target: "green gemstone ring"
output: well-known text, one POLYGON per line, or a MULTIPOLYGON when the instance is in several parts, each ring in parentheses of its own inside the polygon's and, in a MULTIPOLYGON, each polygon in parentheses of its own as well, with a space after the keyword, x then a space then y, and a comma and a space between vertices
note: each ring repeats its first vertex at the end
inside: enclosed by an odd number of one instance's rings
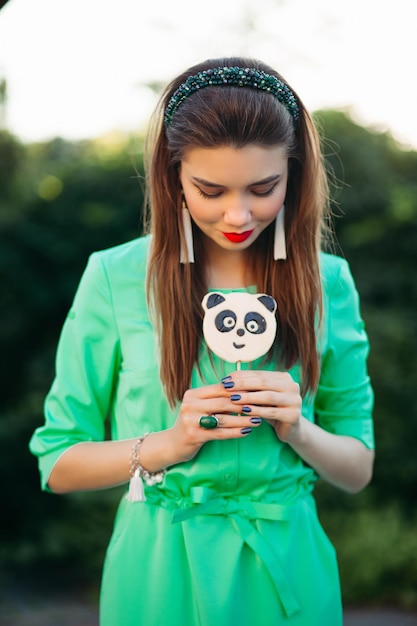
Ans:
POLYGON ((204 429, 213 429, 218 427, 218 420, 216 416, 212 415, 204 415, 206 416, 201 416, 199 422, 200 427, 204 429))

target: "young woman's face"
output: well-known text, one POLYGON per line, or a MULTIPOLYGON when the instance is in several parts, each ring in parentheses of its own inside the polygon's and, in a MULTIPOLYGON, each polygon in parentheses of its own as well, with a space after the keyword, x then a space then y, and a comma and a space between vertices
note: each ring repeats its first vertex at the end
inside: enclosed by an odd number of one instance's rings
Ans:
POLYGON ((180 179, 188 208, 191 216, 195 223, 209 240, 224 250, 239 251, 246 250, 275 218, 283 205, 286 193, 288 174, 288 158, 284 146, 264 147, 250 145, 242 148, 225 147, 211 148, 190 148, 181 163, 180 179))

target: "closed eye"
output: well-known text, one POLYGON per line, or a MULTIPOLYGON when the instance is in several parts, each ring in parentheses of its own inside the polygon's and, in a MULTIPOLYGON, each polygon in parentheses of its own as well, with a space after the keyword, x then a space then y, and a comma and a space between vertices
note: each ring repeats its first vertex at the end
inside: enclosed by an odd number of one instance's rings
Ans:
POLYGON ((258 197, 266 197, 272 195, 278 183, 276 183, 271 186, 265 187, 250 188, 252 189, 250 190, 252 194, 258 197))
POLYGON ((208 193, 203 190, 199 187, 196 187, 196 188, 198 192, 202 197, 210 199, 211 198, 219 198, 222 193, 222 191, 208 193))

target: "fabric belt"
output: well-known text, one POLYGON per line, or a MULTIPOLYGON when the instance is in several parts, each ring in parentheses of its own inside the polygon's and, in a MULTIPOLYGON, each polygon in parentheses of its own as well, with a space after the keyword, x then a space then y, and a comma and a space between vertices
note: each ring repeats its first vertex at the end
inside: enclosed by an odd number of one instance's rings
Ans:
POLYGON ((288 505, 262 502, 258 502, 239 497, 227 498, 218 496, 217 492, 205 487, 192 487, 190 495, 191 506, 175 510, 172 519, 172 523, 182 522, 199 515, 219 515, 229 517, 235 522, 235 526, 241 538, 261 559, 270 575, 286 615, 290 617, 299 611, 300 607, 291 589, 281 563, 261 534, 250 521, 258 519, 287 522, 291 519, 296 505, 288 505))

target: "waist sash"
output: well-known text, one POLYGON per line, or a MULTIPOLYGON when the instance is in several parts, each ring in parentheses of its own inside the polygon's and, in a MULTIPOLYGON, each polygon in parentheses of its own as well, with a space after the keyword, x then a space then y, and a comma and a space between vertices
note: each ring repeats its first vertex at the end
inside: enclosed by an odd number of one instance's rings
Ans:
POLYGON ((184 522, 189 519, 199 515, 213 515, 225 516, 232 519, 237 532, 245 543, 257 554, 264 564, 271 578, 286 615, 290 617, 299 611, 300 607, 291 589, 281 563, 270 546, 252 523, 253 520, 265 520, 287 522, 293 517, 298 504, 281 504, 255 501, 240 497, 232 497, 228 498, 219 496, 216 492, 206 487, 192 487, 190 491, 190 506, 173 511, 172 523, 184 522))

